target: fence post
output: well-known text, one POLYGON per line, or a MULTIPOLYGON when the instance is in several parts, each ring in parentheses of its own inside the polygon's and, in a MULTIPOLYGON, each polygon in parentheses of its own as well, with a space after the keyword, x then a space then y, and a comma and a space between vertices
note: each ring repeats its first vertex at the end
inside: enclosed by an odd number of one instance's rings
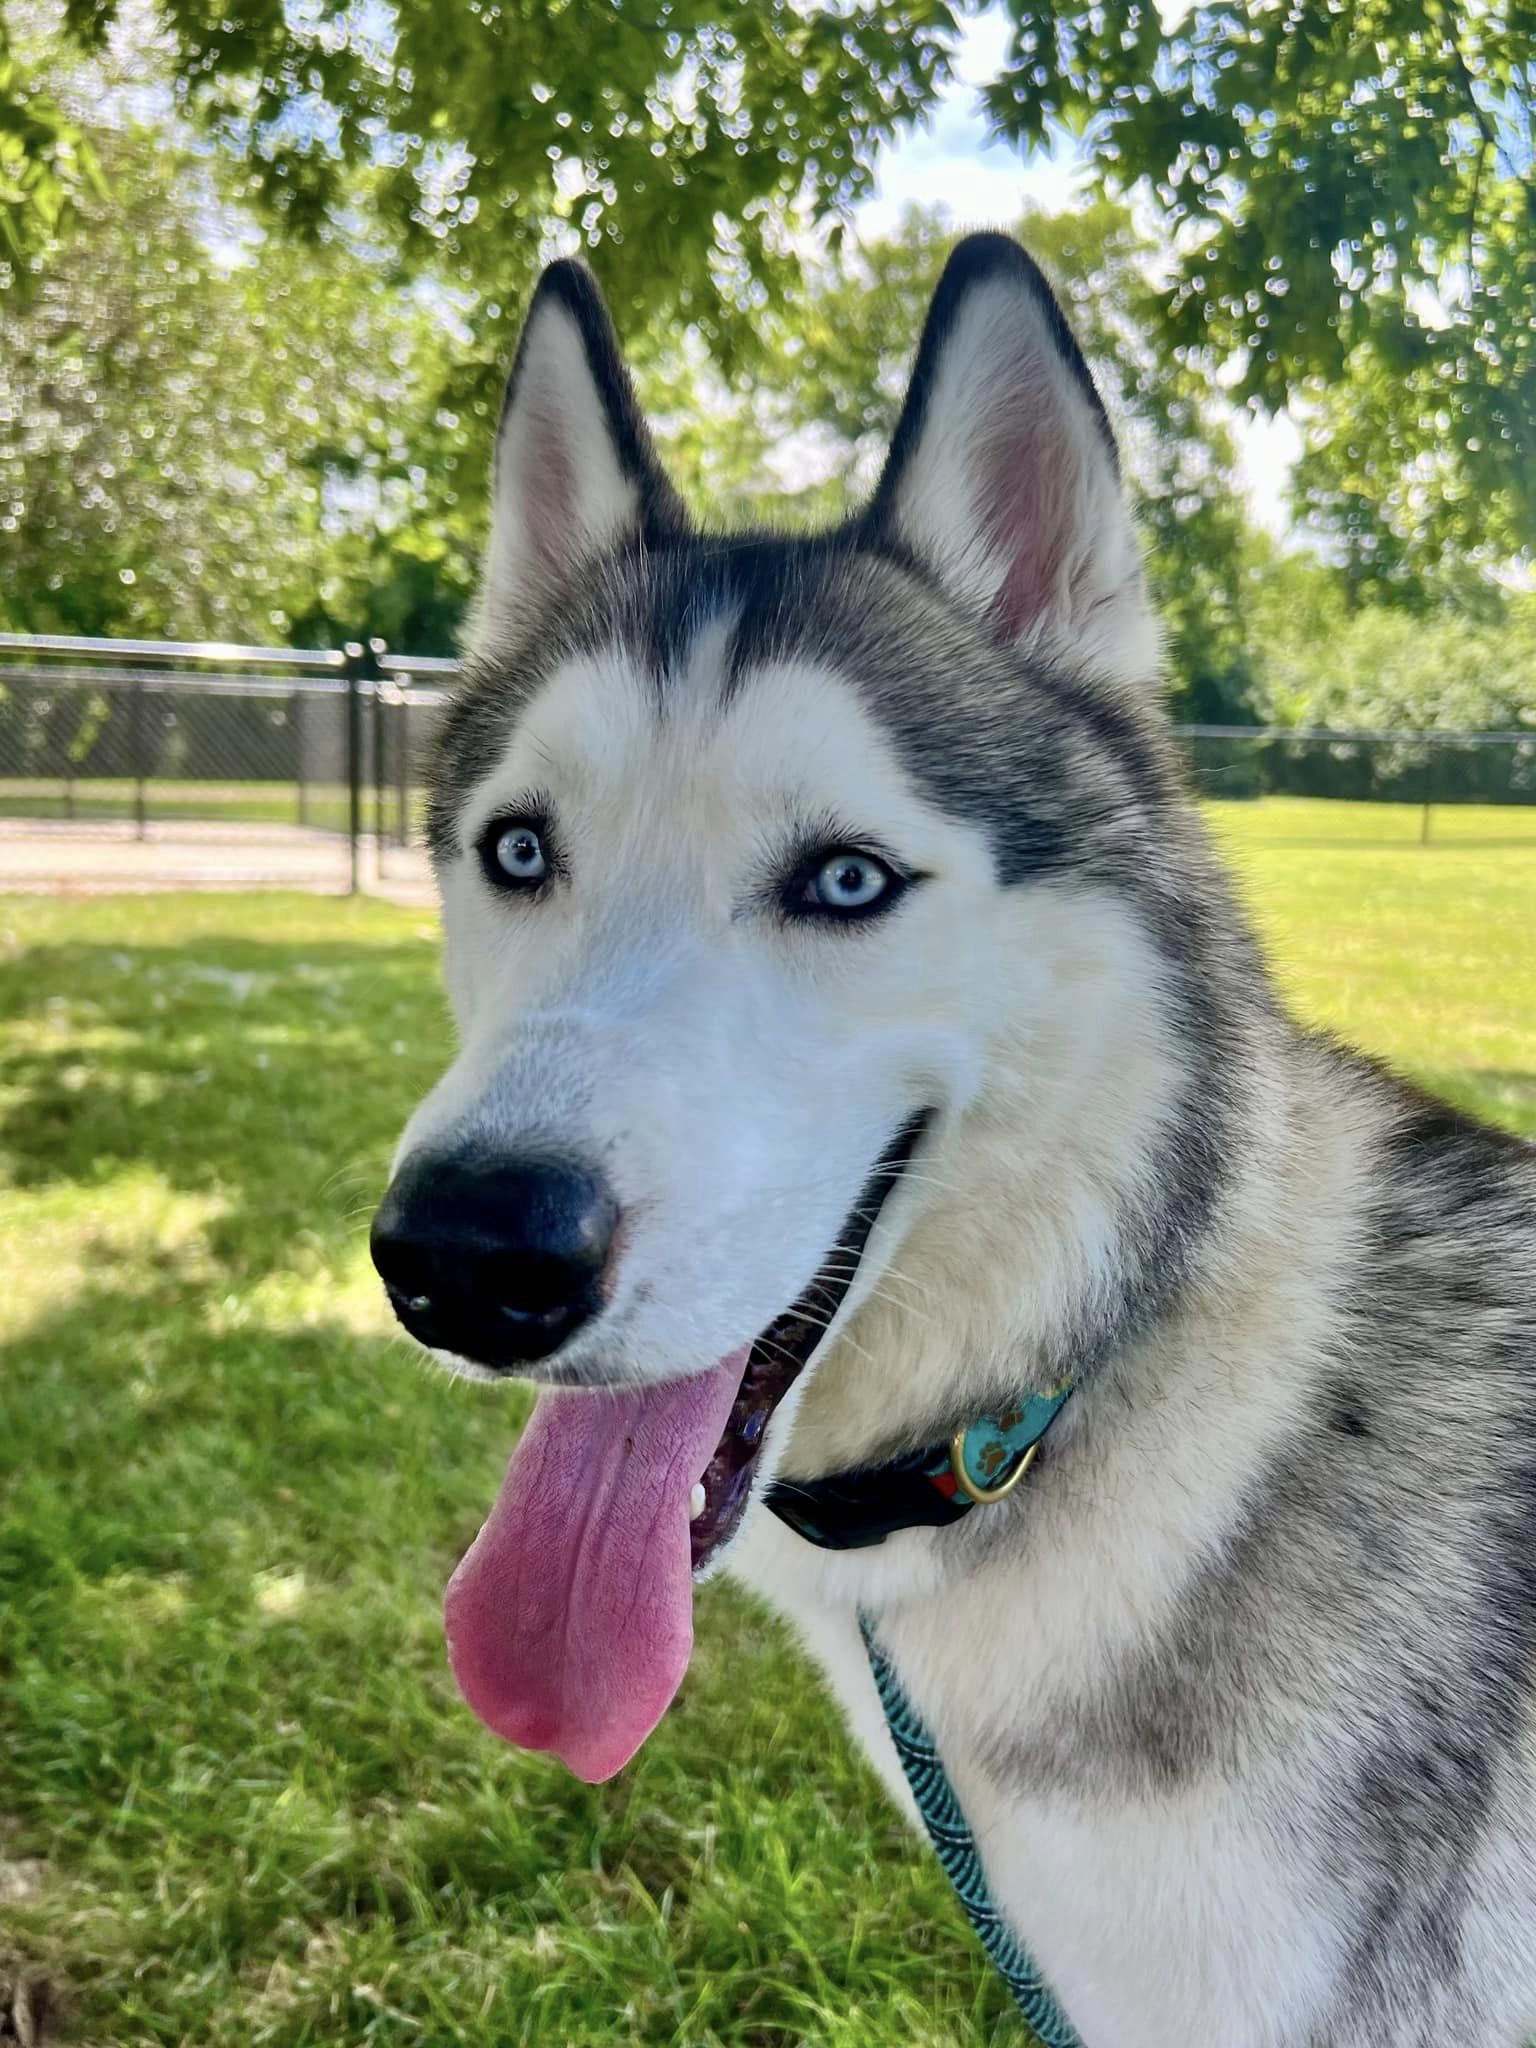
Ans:
POLYGON ((388 641, 375 635, 369 639, 367 646, 377 710, 375 734, 374 783, 375 807, 375 844, 374 877, 376 886, 381 885, 385 877, 385 788, 386 724, 382 700, 385 677, 381 662, 388 649, 388 641))
POLYGON ((372 788, 374 831, 374 878, 376 883, 383 880, 385 811, 384 804, 385 749, 386 745, 384 688, 381 679, 375 678, 371 720, 372 730, 373 765, 372 788))
POLYGON ((143 842, 147 839, 146 760, 144 707, 144 685, 136 682, 132 687, 130 741, 135 777, 135 816, 137 841, 143 842))
POLYGON ((410 682, 408 676, 401 688, 396 724, 396 787, 397 799, 396 822, 396 843, 403 850, 408 846, 410 837, 410 774, 412 764, 410 682))
POLYGON ((295 778, 297 790, 297 825, 302 828, 308 826, 308 787, 306 777, 307 699, 301 687, 293 692, 291 699, 295 754, 295 778))
POLYGON ((1423 779, 1421 787, 1422 801, 1420 844, 1427 847, 1431 841, 1431 809, 1433 798, 1433 777, 1434 743, 1426 740, 1423 779))
POLYGON ((361 643, 349 642, 344 645, 346 693, 348 801, 349 893, 355 895, 359 890, 359 850, 362 820, 363 756, 362 686, 365 653, 361 643))

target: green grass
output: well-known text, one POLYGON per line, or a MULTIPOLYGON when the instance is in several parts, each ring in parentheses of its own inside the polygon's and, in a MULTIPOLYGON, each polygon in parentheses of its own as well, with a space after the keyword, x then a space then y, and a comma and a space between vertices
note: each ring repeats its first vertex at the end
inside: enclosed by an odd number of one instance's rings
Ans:
POLYGON ((1217 835, 1240 879, 1293 1005, 1304 1017, 1330 1025, 1468 1109, 1536 1135, 1536 811, 1481 807, 1435 811, 1432 846, 1420 847, 1414 807, 1279 799, 1260 804, 1210 807, 1217 835))
MULTIPOLYGON (((1255 803, 1219 802, 1207 806, 1219 829, 1234 844, 1255 847, 1305 846, 1313 848, 1418 847, 1423 841, 1425 814, 1421 805, 1286 797, 1271 797, 1255 803)), ((1434 847, 1536 851, 1536 802, 1522 805, 1436 804, 1429 809, 1428 843, 1434 847)))
MULTIPOLYGON (((146 813, 149 823, 179 821, 296 825, 300 822, 298 785, 293 782, 221 782, 151 778, 145 786, 146 813)), ((86 777, 68 783, 60 778, 0 778, 0 827, 5 818, 40 819, 66 823, 132 822, 136 818, 137 785, 129 778, 86 777)), ((347 830, 349 794, 345 783, 311 783, 305 794, 303 823, 316 829, 347 830)))
MULTIPOLYGON (((429 920, 379 903, 266 896, 0 902, 0 1213, 0 1472, 0 1945, 61 1987, 64 2037, 99 2044, 464 2044, 975 2048, 1021 2035, 944 1887, 844 1743, 833 1713, 761 1613, 722 1589, 701 1599, 700 1651, 677 1707, 631 1769, 599 1791, 494 1742, 458 1703, 441 1656, 440 1588, 490 1500, 522 1406, 516 1392, 448 1384, 389 1338, 365 1260, 364 1225, 402 1116, 449 1048, 429 920)), ((1536 1132, 1536 846, 1294 845, 1289 806, 1231 806, 1220 819, 1298 1002, 1470 1104, 1536 1132)))

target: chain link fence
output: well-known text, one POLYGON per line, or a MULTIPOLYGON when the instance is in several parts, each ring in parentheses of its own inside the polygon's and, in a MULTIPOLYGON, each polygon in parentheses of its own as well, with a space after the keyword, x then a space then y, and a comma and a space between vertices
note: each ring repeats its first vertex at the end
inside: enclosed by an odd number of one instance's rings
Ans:
POLYGON ((180 880, 203 885, 285 881, 340 889, 355 885, 357 694, 366 680, 367 652, 0 635, 0 884, 116 882, 120 887, 180 880))
MULTIPOLYGON (((458 669, 451 659, 392 655, 380 645, 304 650, 0 635, 0 888, 114 888, 275 884, 338 890, 373 887, 424 900, 432 893, 422 845, 422 765, 433 725, 458 669)), ((1219 804, 1265 805, 1263 830, 1298 842, 1525 841, 1536 851, 1536 730, 1462 734, 1193 726, 1179 729, 1197 793, 1219 804)))
MULTIPOLYGON (((1196 795, 1214 804, 1269 805, 1261 820, 1275 839, 1314 844, 1335 840, 1352 844, 1529 844, 1536 853, 1536 730, 1481 733, 1386 732, 1188 725, 1175 728, 1196 795)), ((447 700, 458 666, 452 659, 383 655, 375 714, 377 789, 377 872, 383 880, 410 873, 419 858, 425 804, 420 778, 436 714, 447 700)), ((1248 837, 1267 837, 1258 820, 1244 819, 1248 837)))
POLYGON ((394 885, 419 871, 424 825, 424 794, 421 777, 437 715, 446 703, 459 665, 449 658, 396 656, 385 652, 378 657, 381 678, 374 700, 376 872, 380 886, 394 885))
POLYGON ((1536 729, 1466 733, 1203 726, 1180 727, 1194 786, 1201 796, 1214 801, 1304 800, 1337 808, 1320 816, 1324 828, 1350 828, 1350 837, 1414 838, 1433 844, 1437 826, 1448 839, 1464 841, 1470 836, 1536 840, 1536 729))

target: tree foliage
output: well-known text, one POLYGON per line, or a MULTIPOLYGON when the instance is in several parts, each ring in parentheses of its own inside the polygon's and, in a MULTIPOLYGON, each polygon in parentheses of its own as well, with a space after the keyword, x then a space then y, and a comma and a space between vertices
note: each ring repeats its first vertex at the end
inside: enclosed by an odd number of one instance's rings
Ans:
MULTIPOLYGON (((232 148, 251 193, 293 229, 313 235, 340 209, 361 203, 404 260, 514 304, 556 229, 601 252, 604 278, 618 314, 633 326, 665 306, 674 319, 698 321, 725 348, 741 332, 727 320, 745 282, 782 285, 795 269, 784 226, 801 201, 820 216, 867 190, 875 146, 930 103, 946 74, 957 22, 945 0, 654 0, 639 9, 615 0, 576 0, 537 9, 458 0, 289 0, 143 0, 183 112, 232 148)), ((77 54, 101 49, 118 21, 121 0, 66 0, 65 20, 77 54)))
MULTIPOLYGON (((490 0, 439 8, 421 0, 250 0, 234 13, 189 0, 66 0, 62 46, 49 0, 0 0, 0 268, 31 283, 0 298, 0 607, 9 626, 295 639, 378 633, 407 650, 449 646, 482 536, 489 443, 517 316, 534 268, 556 245, 587 246, 614 307, 668 455, 691 494, 723 512, 784 518, 836 511, 870 480, 949 233, 932 215, 871 248, 800 232, 863 191, 878 141, 930 100, 946 72, 956 20, 944 1, 657 0, 649 18, 594 0, 512 17, 490 0)), ((1181 711, 1226 719, 1246 703, 1284 718, 1310 663, 1349 678, 1329 717, 1373 703, 1368 669, 1427 679, 1448 602, 1488 627, 1476 659, 1505 679, 1502 568, 1536 533, 1536 240, 1529 127, 1533 18, 1505 4, 1214 6, 1162 28, 1157 15, 1008 4, 1017 25, 1010 65, 989 96, 1003 129, 1026 145, 1072 126, 1101 174, 1088 204, 1020 229, 1058 281, 1122 427, 1181 711), (1232 408, 1285 399, 1306 431, 1296 499, 1327 563, 1278 556, 1248 531, 1233 481, 1232 408), (1415 613, 1422 640, 1369 624, 1382 601, 1415 613)), ((1477 716, 1527 713, 1502 679, 1477 716)))
POLYGON ((1445 607, 1419 616, 1395 606, 1358 604, 1338 575, 1306 553, 1255 561, 1247 600, 1255 647, 1254 712, 1267 723, 1375 730, 1536 730, 1536 596, 1512 597, 1499 620, 1477 620, 1445 607))
POLYGON ((1480 545, 1536 543, 1536 198, 1532 124, 1536 90, 1536 13, 1522 0, 1302 0, 1209 4, 1164 20, 1157 10, 1007 3, 1015 25, 1009 67, 988 94, 1001 131, 1023 144, 1042 143, 1059 123, 1081 134, 1105 180, 1122 189, 1149 183, 1173 232, 1174 258, 1164 306, 1171 341, 1224 354, 1240 365, 1235 392, 1276 407, 1298 394, 1319 400, 1342 383, 1369 392, 1368 415, 1328 443, 1342 458, 1313 472, 1318 517, 1328 523, 1328 492, 1364 475, 1382 506, 1384 530, 1408 541, 1418 506, 1391 502, 1403 476, 1452 507, 1443 536, 1460 539, 1475 524, 1480 545))
MULTIPOLYGON (((245 190, 291 231, 320 242, 343 220, 362 219, 403 268, 463 297, 470 334, 436 395, 441 410, 488 423, 518 308, 537 263, 557 245, 589 250, 626 334, 691 328, 725 376, 761 369, 760 316, 801 292, 804 227, 837 215, 868 188, 877 147, 931 106, 949 73, 960 25, 950 0, 590 0, 532 9, 466 0, 59 0, 70 53, 33 51, 29 78, 5 44, 4 22, 49 0, 0 0, 0 236, 13 272, 43 257, 88 184, 87 149, 51 71, 128 33, 158 52, 181 113, 220 143, 245 190)), ((1235 401, 1296 408, 1311 442, 1300 485, 1307 517, 1344 554, 1361 593, 1422 605, 1462 572, 1530 550, 1536 537, 1536 291, 1536 15, 1523 0, 1219 0, 1182 11, 1002 0, 1014 23, 1011 51, 986 100, 1000 132, 1026 148, 1075 134, 1107 195, 1161 210, 1160 344, 1229 377, 1235 401)))
POLYGON ((1296 513, 1338 564, 1355 604, 1386 603, 1416 613, 1449 603, 1482 618, 1496 618, 1504 608, 1497 571, 1530 550, 1531 536, 1522 529, 1519 494, 1495 488, 1483 495, 1467 449, 1457 438, 1451 411, 1429 377, 1400 379, 1390 373, 1373 343, 1361 343, 1338 381, 1312 389, 1300 410, 1306 440, 1291 483, 1296 513))
POLYGON ((81 132, 28 71, 11 46, 4 16, 0 11, 0 289, 16 290, 29 277, 40 253, 50 245, 68 221, 73 205, 82 192, 101 192, 95 155, 81 132))
POLYGON ((70 238, 24 301, 0 302, 0 532, 6 571, 0 590, 0 619, 13 630, 277 639, 360 619, 378 558, 413 543, 436 593, 440 645, 467 580, 468 547, 452 547, 453 470, 435 480, 426 532, 413 526, 427 495, 422 461, 443 430, 422 404, 437 382, 448 334, 408 293, 384 289, 379 260, 341 245, 301 252, 225 210, 208 161, 176 152, 164 136, 125 132, 103 138, 110 195, 85 200, 88 232, 70 238))

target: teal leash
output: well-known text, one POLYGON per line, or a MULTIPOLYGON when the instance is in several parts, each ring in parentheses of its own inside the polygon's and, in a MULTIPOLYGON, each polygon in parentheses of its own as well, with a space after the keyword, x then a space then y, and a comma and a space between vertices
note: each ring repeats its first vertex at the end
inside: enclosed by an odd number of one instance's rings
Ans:
POLYGON ((1002 1916, 991 1895, 976 1842, 939 1757, 933 1737, 904 1694, 890 1660, 877 1641, 871 1619, 861 1611, 860 1626, 873 1677, 902 1768, 939 1861, 989 1959, 1009 1987, 1022 2015, 1045 2048, 1083 2048, 1082 2042, 1058 2006, 1034 1962, 1002 1916))
MULTIPOLYGON (((769 1509, 806 1540, 824 1549, 847 1550, 882 1544, 890 1535, 909 1528, 942 1528, 1008 1498, 1031 1470, 1048 1433, 1076 1389, 1070 1376, 1043 1390, 1022 1396, 999 1412, 981 1414, 947 1439, 875 1466, 807 1482, 776 1481, 766 1496, 769 1509)), ((894 1747, 937 1857, 990 1961, 1008 1985, 1020 2012, 1044 2048, 1084 2048, 1031 1958, 992 1899, 975 1839, 944 1768, 932 1735, 905 1696, 890 1659, 879 1644, 872 1619, 861 1610, 858 1623, 894 1747)))

